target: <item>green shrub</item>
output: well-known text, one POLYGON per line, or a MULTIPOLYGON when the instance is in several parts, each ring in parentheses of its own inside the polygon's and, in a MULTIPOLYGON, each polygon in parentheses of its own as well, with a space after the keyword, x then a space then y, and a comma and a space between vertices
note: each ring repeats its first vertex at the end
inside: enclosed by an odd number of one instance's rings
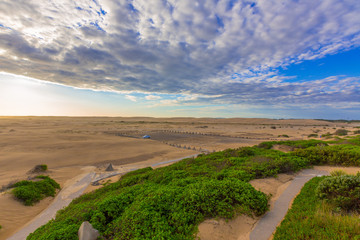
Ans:
POLYGON ((308 138, 314 137, 318 137, 318 134, 314 134, 316 133, 312 134, 310 134, 309 133, 308 138))
POLYGON ((26 206, 32 205, 46 197, 51 196, 55 196, 56 190, 56 189, 60 189, 60 188, 59 184, 54 181, 54 180, 47 176, 37 176, 36 179, 40 179, 42 180, 34 181, 29 181, 25 180, 14 184, 13 187, 15 187, 12 191, 12 192, 17 199, 23 202, 26 206))
POLYGON ((336 130, 334 134, 340 136, 344 136, 348 134, 348 131, 344 129, 340 129, 336 130))
POLYGON ((282 137, 289 138, 289 136, 285 134, 281 134, 283 135, 278 135, 278 137, 282 137))
POLYGON ((30 169, 30 173, 39 173, 47 171, 48 167, 46 164, 39 164, 41 165, 36 165, 31 171, 30 169))
POLYGON ((344 175, 339 176, 335 176, 329 177, 320 182, 316 192, 318 197, 321 199, 324 199, 330 203, 346 211, 356 211, 360 212, 360 176, 344 175))
POLYGON ((312 165, 319 165, 327 164, 332 165, 355 166, 360 166, 360 147, 355 145, 343 144, 344 145, 322 146, 315 147, 311 147, 304 149, 299 149, 295 150, 292 154, 300 157, 307 158, 312 165))
POLYGON ((333 135, 329 133, 329 132, 325 134, 320 135, 322 136, 321 137, 325 138, 329 138, 333 135))
POLYGON ((352 132, 355 134, 360 134, 360 130, 356 130, 352 132))
POLYGON ((48 168, 49 167, 45 164, 43 164, 39 165, 39 166, 42 171, 46 171, 48 168))
POLYGON ((314 146, 322 146, 329 145, 325 142, 320 140, 311 139, 309 140, 299 140, 293 141, 289 140, 285 141, 273 141, 263 142, 258 145, 259 148, 270 149, 274 146, 272 145, 282 145, 291 146, 295 148, 306 148, 314 146))
POLYGON ((350 138, 346 140, 349 144, 360 146, 360 135, 356 136, 350 138))
POLYGON ((331 171, 330 174, 332 176, 339 176, 346 175, 346 172, 342 170, 333 170, 335 171, 331 171))

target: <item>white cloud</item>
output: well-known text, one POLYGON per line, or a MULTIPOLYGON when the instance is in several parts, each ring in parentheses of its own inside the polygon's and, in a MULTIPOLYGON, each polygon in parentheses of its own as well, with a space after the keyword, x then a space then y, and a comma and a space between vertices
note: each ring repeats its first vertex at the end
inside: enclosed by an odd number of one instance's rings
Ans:
POLYGON ((158 100, 162 98, 160 96, 152 95, 148 95, 144 97, 146 98, 144 99, 149 100, 158 100))
POLYGON ((131 101, 136 102, 137 102, 137 97, 132 95, 125 95, 125 98, 131 101))

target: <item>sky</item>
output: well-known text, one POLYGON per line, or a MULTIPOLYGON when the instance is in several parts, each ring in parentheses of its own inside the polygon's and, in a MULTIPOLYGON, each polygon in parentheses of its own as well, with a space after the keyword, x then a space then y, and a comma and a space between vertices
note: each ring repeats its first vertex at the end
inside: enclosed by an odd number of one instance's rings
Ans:
POLYGON ((116 0, 79 0, 75 1, 29 0, 1 0, 0 5, 0 115, 95 116, 210 117, 312 118, 331 119, 360 119, 360 0, 259 0, 251 1, 229 0, 116 0))

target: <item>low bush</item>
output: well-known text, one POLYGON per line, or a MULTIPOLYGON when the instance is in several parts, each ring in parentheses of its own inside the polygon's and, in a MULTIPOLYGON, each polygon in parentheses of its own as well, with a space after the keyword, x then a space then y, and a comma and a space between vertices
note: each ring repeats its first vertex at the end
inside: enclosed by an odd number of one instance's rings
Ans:
POLYGON ((360 146, 360 135, 352 137, 351 137, 347 139, 347 142, 350 144, 360 146))
POLYGON ((308 138, 314 137, 318 137, 318 134, 312 133, 314 134, 310 134, 309 133, 308 138))
POLYGON ((344 129, 339 129, 335 131, 334 135, 343 136, 344 136, 348 134, 348 130, 344 129))
POLYGON ((331 171, 330 174, 332 176, 339 176, 346 175, 346 172, 342 170, 333 170, 335 171, 331 171))
POLYGON ((46 171, 48 168, 49 167, 45 164, 43 164, 35 166, 40 170, 42 171, 46 171))
POLYGON ((14 189, 13 188, 12 192, 17 199, 21 201, 26 205, 32 205, 46 197, 50 196, 54 196, 56 192, 56 189, 60 189, 60 185, 54 181, 54 180, 47 176, 37 176, 34 180, 36 181, 28 181, 26 180, 18 182, 13 185, 14 189))
POLYGON ((310 164, 315 165, 322 165, 327 164, 332 165, 355 166, 360 166, 360 147, 355 145, 343 144, 344 145, 322 146, 315 147, 311 147, 304 149, 298 149, 291 153, 294 155, 308 159, 310 164))
POLYGON ((324 146, 329 145, 324 141, 312 139, 311 139, 309 140, 299 140, 293 141, 289 140, 285 141, 271 141, 263 142, 258 145, 259 148, 270 149, 275 145, 282 145, 291 146, 295 148, 306 148, 314 146, 324 146))
POLYGON ((281 134, 283 135, 278 135, 278 137, 282 137, 289 138, 289 136, 285 134, 281 134))
POLYGON ((329 133, 323 134, 322 133, 321 137, 326 138, 331 138, 332 134, 328 132, 329 133))
POLYGON ((40 164, 38 165, 37 165, 32 169, 28 172, 30 173, 34 173, 34 174, 43 172, 47 171, 48 167, 46 164, 40 164))
POLYGON ((356 211, 360 212, 360 176, 346 175, 342 175, 340 176, 332 176, 327 178, 320 182, 316 192, 318 197, 346 211, 356 211))

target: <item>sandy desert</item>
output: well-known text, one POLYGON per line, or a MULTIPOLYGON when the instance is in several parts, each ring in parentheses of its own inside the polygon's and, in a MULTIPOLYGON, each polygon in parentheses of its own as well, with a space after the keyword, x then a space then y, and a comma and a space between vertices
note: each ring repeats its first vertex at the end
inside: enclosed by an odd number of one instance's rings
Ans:
MULTIPOLYGON (((37 164, 46 164, 49 169, 47 173, 63 187, 72 183, 77 176, 92 171, 101 173, 110 162, 117 169, 139 168, 164 163, 169 160, 182 158, 203 152, 208 152, 244 146, 252 146, 264 141, 275 140, 281 140, 308 139, 309 134, 318 134, 319 138, 323 134, 332 133, 341 128, 353 131, 359 124, 297 119, 291 120, 256 119, 166 118, 153 118, 71 117, 0 117, 0 185, 1 189, 0 202, 0 239, 5 239, 13 234, 34 218, 52 202, 53 198, 46 198, 36 205, 28 207, 15 200, 6 187, 13 182, 26 179, 31 176, 30 170, 37 164), (152 139, 142 139, 143 135, 149 135, 152 139)), ((293 176, 285 175, 273 180, 257 180, 254 184, 258 188, 277 197, 293 176)), ((211 222, 200 226, 200 235, 203 228, 208 232, 214 226, 211 222)), ((256 220, 246 219, 246 225, 251 227, 256 220)), ((230 231, 233 239, 241 233, 230 231)), ((231 223, 221 230, 226 233, 231 223)), ((90 191, 96 187, 90 187, 85 191, 90 191)), ((201 239, 210 239, 204 235, 201 239)), ((113 182, 120 177, 113 177, 113 182)), ((236 219, 235 224, 240 220, 236 219)), ((246 232, 241 236, 246 236, 246 232)))

